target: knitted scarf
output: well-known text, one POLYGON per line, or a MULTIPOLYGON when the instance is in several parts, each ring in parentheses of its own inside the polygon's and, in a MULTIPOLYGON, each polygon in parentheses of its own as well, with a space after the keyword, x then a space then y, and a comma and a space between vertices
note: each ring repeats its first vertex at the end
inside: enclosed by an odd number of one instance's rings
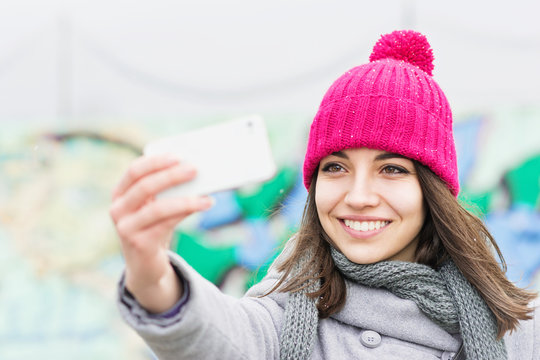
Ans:
MULTIPOLYGON (((415 263, 395 261, 387 261, 366 265, 353 264, 340 252, 332 248, 332 256, 336 266, 345 278, 362 285, 377 288, 384 288, 401 298, 414 301, 423 313, 448 332, 454 333, 459 331, 463 339, 466 359, 484 360, 507 359, 506 349, 503 340, 497 340, 497 326, 494 316, 478 292, 466 279, 452 261, 448 261, 437 272, 428 266, 415 263)), ((320 284, 315 282, 301 291, 290 294, 285 311, 285 322, 280 341, 280 360, 301 360, 309 358, 315 341, 318 323, 318 313, 315 300, 305 295, 316 290, 320 284)))

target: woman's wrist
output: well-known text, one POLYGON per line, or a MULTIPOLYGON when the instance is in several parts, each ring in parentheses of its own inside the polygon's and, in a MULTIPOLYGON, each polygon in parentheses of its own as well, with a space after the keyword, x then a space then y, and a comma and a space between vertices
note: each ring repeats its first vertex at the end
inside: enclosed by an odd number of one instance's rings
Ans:
POLYGON ((142 288, 138 288, 131 286, 127 280, 128 274, 126 274, 126 287, 127 289, 141 306, 150 313, 155 314, 166 312, 172 308, 181 298, 184 291, 182 282, 178 275, 170 264, 168 269, 162 278, 151 286, 146 286, 142 288))

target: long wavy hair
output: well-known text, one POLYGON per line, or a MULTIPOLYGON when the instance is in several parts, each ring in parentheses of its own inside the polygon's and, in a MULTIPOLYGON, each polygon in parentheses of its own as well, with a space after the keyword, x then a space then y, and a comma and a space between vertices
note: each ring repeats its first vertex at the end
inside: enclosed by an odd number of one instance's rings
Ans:
MULTIPOLYGON (((413 160, 422 191, 427 211, 425 222, 419 234, 419 240, 415 255, 415 262, 427 265, 435 269, 439 268, 446 259, 451 258, 466 278, 478 291, 495 316, 498 326, 498 337, 501 338, 505 333, 516 329, 520 320, 530 319, 533 309, 529 308, 529 304, 538 294, 517 287, 505 277, 506 264, 497 243, 481 220, 463 207, 452 194, 444 182, 427 167, 413 160)), ((323 229, 318 216, 315 201, 315 186, 317 179, 317 169, 310 187, 301 223, 295 238, 294 247, 288 256, 277 264, 277 270, 281 272, 281 278, 269 292, 298 292, 314 281, 319 281, 321 285, 318 291, 307 294, 311 297, 318 299, 317 306, 320 318, 325 318, 341 310, 345 303, 347 294, 344 278, 336 267, 330 253, 330 247, 333 243, 323 229), (309 255, 309 261, 299 261, 309 255), (300 263, 306 264, 301 268, 297 268, 300 263)))

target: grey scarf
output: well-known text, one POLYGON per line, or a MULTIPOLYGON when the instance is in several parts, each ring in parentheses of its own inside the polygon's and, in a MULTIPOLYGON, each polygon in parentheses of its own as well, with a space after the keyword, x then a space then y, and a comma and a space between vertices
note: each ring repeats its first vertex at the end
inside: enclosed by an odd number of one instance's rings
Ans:
MULTIPOLYGON (((387 289, 400 298, 412 300, 430 319, 449 332, 454 333, 459 331, 463 339, 466 359, 485 360, 506 360, 507 356, 504 340, 496 340, 497 326, 494 316, 475 288, 468 282, 453 262, 449 261, 437 271, 425 265, 414 263, 394 261, 386 261, 368 265, 360 265, 351 262, 340 252, 332 248, 332 256, 337 267, 346 278, 364 286, 387 289)), ((308 298, 305 293, 313 292, 320 284, 315 283, 298 292, 290 293, 285 312, 285 322, 280 341, 280 360, 301 360, 309 358, 314 345, 318 323, 318 314, 315 300, 308 298)))

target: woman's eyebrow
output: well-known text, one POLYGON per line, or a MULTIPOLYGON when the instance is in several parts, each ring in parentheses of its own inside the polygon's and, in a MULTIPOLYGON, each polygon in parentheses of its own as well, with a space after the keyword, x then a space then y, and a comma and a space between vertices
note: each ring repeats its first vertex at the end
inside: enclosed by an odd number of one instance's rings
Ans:
POLYGON ((338 152, 334 152, 331 154, 330 155, 346 159, 350 159, 349 158, 345 153, 341 151, 336 151, 338 152))
MULTIPOLYGON (((375 161, 380 161, 395 158, 401 158, 410 160, 409 158, 400 154, 395 153, 383 152, 375 157, 375 161)), ((349 158, 345 152, 341 151, 336 151, 338 152, 334 152, 330 155, 345 159, 349 159, 349 158)))
POLYGON ((375 157, 375 161, 380 161, 395 158, 401 158, 410 160, 409 159, 409 158, 400 154, 384 152, 380 154, 375 157))

